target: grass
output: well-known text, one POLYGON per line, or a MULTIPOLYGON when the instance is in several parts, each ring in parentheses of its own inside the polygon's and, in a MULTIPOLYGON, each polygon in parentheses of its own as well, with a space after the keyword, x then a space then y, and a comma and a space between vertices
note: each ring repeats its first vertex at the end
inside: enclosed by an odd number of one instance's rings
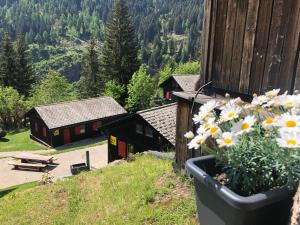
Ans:
POLYGON ((36 142, 31 139, 30 138, 30 132, 27 130, 21 130, 23 131, 9 133, 5 138, 0 140, 0 152, 20 151, 27 151, 42 150, 47 149, 47 147, 36 142))
POLYGON ((13 195, 14 195, 15 192, 21 191, 35 187, 38 185, 38 182, 32 182, 24 184, 23 184, 3 189, 0 190, 0 198, 1 198, 8 194, 13 195))
POLYGON ((130 225, 141 224, 162 224, 160 225, 175 224, 181 225, 190 224, 197 224, 195 217, 196 212, 195 203, 191 189, 190 184, 181 177, 173 172, 170 160, 159 159, 149 155, 139 156, 132 162, 106 168, 102 170, 81 174, 53 184, 44 186, 39 186, 7 194, 0 199, 0 225, 13 224, 25 225, 54 224, 86 224, 91 225, 95 224, 111 225, 126 224, 130 225))

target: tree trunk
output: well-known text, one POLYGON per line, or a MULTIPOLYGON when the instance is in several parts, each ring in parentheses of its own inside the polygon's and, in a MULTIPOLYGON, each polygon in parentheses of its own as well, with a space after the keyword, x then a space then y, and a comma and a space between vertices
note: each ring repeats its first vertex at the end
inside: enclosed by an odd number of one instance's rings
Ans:
POLYGON ((296 194, 294 198, 294 204, 292 210, 292 214, 291 221, 290 225, 300 225, 300 183, 296 194))

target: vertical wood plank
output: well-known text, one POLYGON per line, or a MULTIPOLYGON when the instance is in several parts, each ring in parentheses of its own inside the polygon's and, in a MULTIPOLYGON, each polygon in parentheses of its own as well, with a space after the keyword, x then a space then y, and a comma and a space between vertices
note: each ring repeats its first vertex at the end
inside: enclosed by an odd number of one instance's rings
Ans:
POLYGON ((226 89, 230 88, 229 87, 229 83, 231 68, 232 53, 233 49, 234 37, 236 21, 237 4, 237 0, 229 0, 228 5, 227 16, 226 25, 225 36, 223 54, 222 66, 222 70, 221 74, 223 75, 223 80, 221 88, 226 89))
POLYGON ((231 65, 231 75, 230 80, 232 81, 228 84, 230 85, 229 89, 237 92, 239 88, 239 84, 240 74, 242 55, 243 51, 243 46, 245 30, 247 14, 248 5, 248 1, 239 1, 237 2, 237 6, 236 25, 234 35, 234 40, 231 65))
POLYGON ((251 67, 253 55, 253 51, 255 39, 255 36, 257 21, 259 5, 259 0, 250 0, 249 3, 247 15, 246 26, 245 36, 243 50, 243 54, 241 67, 240 80, 239 87, 239 91, 243 93, 248 93, 249 88, 250 76, 251 67))
POLYGON ((272 84, 270 80, 274 81, 279 74, 279 70, 281 61, 281 54, 282 48, 284 41, 285 33, 286 29, 285 28, 288 10, 285 4, 286 0, 274 0, 273 13, 269 38, 268 47, 265 65, 264 74, 261 85, 261 91, 264 92, 269 89, 272 89, 272 84))
POLYGON ((250 75, 250 82, 249 93, 261 93, 261 83, 263 79, 264 67, 265 66, 266 54, 268 47, 269 34, 274 0, 264 0, 260 2, 256 34, 253 57, 250 75))
POLYGON ((207 78, 206 82, 210 82, 212 79, 212 72, 213 58, 215 53, 214 52, 215 38, 216 23, 217 11, 217 0, 210 0, 212 1, 211 14, 212 15, 210 27, 210 37, 209 56, 208 71, 207 78))
POLYGON ((212 3, 211 5, 211 0, 205 0, 204 17, 203 23, 202 42, 202 61, 201 66, 202 66, 201 70, 200 81, 200 86, 204 85, 207 81, 207 71, 208 67, 209 51, 210 29, 211 15, 211 9, 212 3))
MULTIPOLYGON (((296 74, 294 88, 292 89, 297 90, 299 91, 300 89, 300 58, 298 54, 298 60, 296 74)), ((299 39, 299 45, 300 43, 300 37, 299 39)))
POLYGON ((215 39, 214 52, 212 69, 212 73, 213 77, 212 78, 214 87, 219 87, 221 82, 222 82, 222 73, 221 75, 222 65, 223 50, 224 42, 225 30, 227 13, 228 1, 229 0, 224 0, 222 1, 217 1, 217 15, 215 29, 216 29, 215 34, 215 39))
POLYGON ((287 26, 288 31, 287 34, 283 49, 282 63, 280 67, 280 74, 278 82, 275 86, 280 87, 284 90, 288 90, 291 92, 293 88, 292 85, 294 84, 292 80, 295 79, 294 74, 295 67, 297 56, 299 53, 298 45, 299 39, 300 26, 299 22, 300 12, 300 1, 288 0, 292 3, 291 6, 291 17, 287 26))

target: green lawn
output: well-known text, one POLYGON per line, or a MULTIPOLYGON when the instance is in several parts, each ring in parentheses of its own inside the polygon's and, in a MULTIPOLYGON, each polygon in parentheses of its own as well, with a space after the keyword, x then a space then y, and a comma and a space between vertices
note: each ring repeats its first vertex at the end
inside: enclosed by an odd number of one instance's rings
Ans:
POLYGON ((195 202, 190 184, 181 177, 173 172, 170 160, 159 159, 149 155, 139 156, 132 162, 106 168, 102 170, 86 173, 60 181, 50 185, 33 187, 18 191, 11 192, 0 198, 0 224, 3 225, 19 224, 17 225, 44 224, 86 224, 90 225, 95 224, 119 225, 124 224, 128 225, 151 224, 163 224, 161 225, 174 224, 182 225, 191 224, 198 224, 195 217, 196 211, 195 206, 195 202))
POLYGON ((38 143, 37 142, 30 139, 30 133, 27 129, 26 131, 24 131, 9 133, 5 138, 3 142, 3 139, 0 139, 0 152, 15 151, 27 151, 40 150, 47 149, 47 147, 38 143))

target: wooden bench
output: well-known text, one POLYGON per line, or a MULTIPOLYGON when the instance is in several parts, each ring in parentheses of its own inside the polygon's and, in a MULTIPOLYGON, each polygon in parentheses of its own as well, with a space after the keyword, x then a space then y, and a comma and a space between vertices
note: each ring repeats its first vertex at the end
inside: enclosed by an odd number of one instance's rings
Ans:
POLYGON ((28 153, 21 153, 17 155, 13 158, 20 159, 22 163, 36 163, 49 164, 53 163, 54 159, 53 156, 45 156, 36 154, 28 153))
POLYGON ((30 169, 34 170, 43 171, 47 166, 46 164, 34 163, 29 163, 15 162, 11 162, 8 164, 14 166, 15 169, 23 168, 26 169, 30 169))

